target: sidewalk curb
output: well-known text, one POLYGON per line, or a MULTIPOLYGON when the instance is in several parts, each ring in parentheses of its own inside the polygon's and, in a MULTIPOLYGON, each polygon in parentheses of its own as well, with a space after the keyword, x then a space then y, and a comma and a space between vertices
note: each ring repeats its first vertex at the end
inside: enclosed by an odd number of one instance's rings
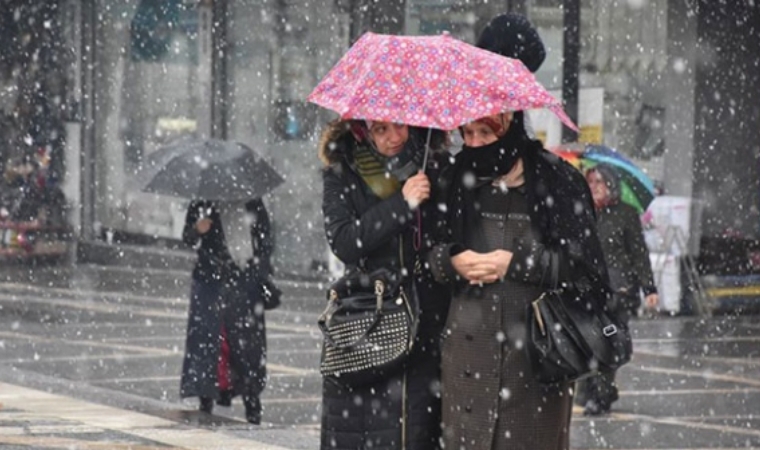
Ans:
POLYGON ((223 442, 225 450, 249 449, 254 450, 304 450, 313 448, 317 439, 312 433, 289 427, 265 427, 251 426, 239 419, 221 415, 218 417, 228 423, 234 421, 239 422, 240 427, 201 428, 151 414, 150 411, 188 411, 185 404, 162 401, 91 385, 80 381, 60 379, 7 366, 0 366, 0 385, 7 383, 18 387, 13 389, 0 389, 0 401, 6 413, 10 408, 47 416, 52 416, 50 405, 60 404, 64 397, 66 404, 80 406, 79 411, 88 411, 86 416, 66 416, 73 408, 66 407, 57 413, 57 418, 80 422, 88 425, 129 434, 191 450, 209 449, 207 442, 223 442), (43 401, 48 406, 31 408, 30 396, 43 401), (25 392, 23 397, 17 398, 10 394, 14 390, 25 392), (93 410, 103 411, 102 416, 92 415, 93 410), (190 445, 194 439, 198 445, 190 445), (191 438, 184 437, 193 434, 191 438))

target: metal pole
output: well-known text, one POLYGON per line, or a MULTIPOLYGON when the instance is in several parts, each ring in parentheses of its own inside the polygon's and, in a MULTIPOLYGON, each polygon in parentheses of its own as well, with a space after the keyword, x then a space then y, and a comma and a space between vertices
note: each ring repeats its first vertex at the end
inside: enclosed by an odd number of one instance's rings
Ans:
MULTIPOLYGON (((578 124, 578 102, 580 57, 580 0, 563 0, 563 62, 562 97, 566 113, 574 123, 578 124)), ((562 130, 562 143, 575 142, 578 138, 577 133, 563 125, 562 130)))
POLYGON ((80 160, 81 168, 80 183, 81 205, 81 227, 80 236, 82 240, 90 241, 96 238, 95 233, 97 187, 95 122, 97 89, 95 76, 96 50, 97 43, 96 38, 96 6, 94 0, 82 0, 80 20, 82 24, 81 41, 82 68, 81 75, 82 97, 81 101, 82 109, 81 148, 80 160))
POLYGON ((212 7, 212 17, 214 24, 212 35, 212 77, 211 81, 212 91, 212 109, 211 114, 212 136, 223 139, 228 138, 228 117, 230 113, 228 68, 227 64, 230 57, 229 50, 229 29, 230 18, 228 1, 215 1, 212 7))
POLYGON ((213 100, 212 83, 213 49, 213 41, 212 36, 214 24, 213 23, 213 3, 209 0, 204 0, 199 3, 197 8, 198 18, 198 42, 197 93, 199 100, 197 107, 196 117, 197 123, 197 131, 200 137, 205 138, 210 138, 213 136, 212 117, 213 110, 212 105, 213 100))

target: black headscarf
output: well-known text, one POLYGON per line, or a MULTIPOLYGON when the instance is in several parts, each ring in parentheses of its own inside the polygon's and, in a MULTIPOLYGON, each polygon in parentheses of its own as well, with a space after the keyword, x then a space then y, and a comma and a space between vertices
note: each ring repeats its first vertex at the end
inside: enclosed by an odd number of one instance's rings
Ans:
POLYGON ((456 242, 464 243, 465 229, 470 229, 477 224, 480 206, 477 200, 477 192, 480 187, 498 177, 509 172, 515 164, 524 154, 525 144, 521 131, 522 113, 516 113, 507 132, 495 142, 480 147, 474 148, 464 145, 462 149, 456 156, 452 170, 451 185, 448 209, 453 218, 450 222, 453 237, 456 242))
POLYGON ((532 224, 539 233, 543 244, 548 250, 562 252, 567 258, 576 282, 604 290, 608 284, 606 265, 596 230, 595 214, 591 193, 583 175, 572 166, 544 149, 542 143, 527 136, 523 123, 522 112, 516 112, 507 133, 495 145, 477 148, 466 148, 457 155, 449 179, 447 207, 453 242, 465 244, 467 230, 474 230, 480 219, 477 191, 485 182, 472 182, 473 175, 483 174, 487 167, 496 167, 490 175, 489 181, 509 171, 518 158, 522 158, 524 170, 526 199, 532 224), (494 153, 502 155, 494 165, 494 153), (511 165, 505 155, 511 155, 511 165))

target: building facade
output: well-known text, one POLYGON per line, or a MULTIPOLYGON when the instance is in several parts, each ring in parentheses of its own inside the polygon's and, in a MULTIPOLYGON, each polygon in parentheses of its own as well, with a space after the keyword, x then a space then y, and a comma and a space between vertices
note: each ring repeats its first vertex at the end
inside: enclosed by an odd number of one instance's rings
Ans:
MULTIPOLYGON (((152 246, 175 246, 183 224, 186 201, 140 193, 133 180, 144 156, 180 135, 240 140, 268 159, 287 181, 265 199, 273 216, 278 239, 276 262, 284 273, 313 275, 322 270, 328 254, 322 227, 320 167, 315 148, 320 128, 332 115, 304 102, 309 92, 363 30, 429 35, 445 30, 471 43, 490 18, 509 9, 525 12, 538 27, 549 53, 537 76, 548 88, 560 91, 562 83, 562 0, 502 1, 407 0, 403 2, 376 2, 365 0, 49 0, 57 14, 53 21, 60 26, 60 54, 65 67, 66 90, 59 101, 67 112, 59 118, 65 139, 60 145, 61 182, 78 239, 83 242, 134 242, 152 246)), ((734 236, 756 242, 760 233, 759 129, 760 87, 760 6, 753 1, 715 2, 707 0, 581 0, 581 101, 585 90, 591 100, 581 107, 581 122, 587 121, 590 139, 614 147, 638 161, 668 194, 695 198, 702 211, 696 227, 707 237, 734 236)), ((10 114, 8 95, 0 95, 5 114, 10 114)), ((15 81, 6 76, 4 92, 15 81)))

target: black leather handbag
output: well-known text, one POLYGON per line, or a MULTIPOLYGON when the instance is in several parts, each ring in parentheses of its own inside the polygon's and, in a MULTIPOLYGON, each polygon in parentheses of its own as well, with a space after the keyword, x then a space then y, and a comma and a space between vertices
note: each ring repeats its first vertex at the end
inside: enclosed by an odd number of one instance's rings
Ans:
POLYGON ((546 291, 529 305, 526 349, 536 380, 549 384, 558 382, 578 380, 602 372, 609 372, 615 370, 629 361, 632 353, 632 342, 628 329, 611 310, 599 306, 599 302, 588 299, 586 295, 574 286, 558 286, 559 263, 557 255, 552 255, 550 263, 551 276, 550 289, 546 291))
POLYGON ((361 386, 392 375, 403 367, 412 349, 416 334, 418 310, 400 284, 397 276, 387 269, 380 269, 369 273, 358 271, 348 274, 334 283, 329 290, 327 307, 318 319, 318 325, 323 335, 323 345, 320 366, 320 374, 347 386, 361 386))

